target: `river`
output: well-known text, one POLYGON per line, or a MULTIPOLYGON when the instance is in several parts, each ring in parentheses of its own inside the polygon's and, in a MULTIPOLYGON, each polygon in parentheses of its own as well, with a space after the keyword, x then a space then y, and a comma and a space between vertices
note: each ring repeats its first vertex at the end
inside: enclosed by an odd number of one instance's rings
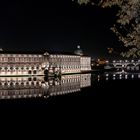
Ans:
POLYGON ((69 108, 90 109, 100 109, 105 107, 109 108, 113 106, 115 107, 128 106, 133 105, 138 103, 139 97, 139 91, 140 73, 132 73, 105 72, 101 73, 78 74, 72 75, 65 75, 60 78, 56 78, 34 77, 0 77, 0 106, 29 107, 53 108, 55 109, 59 107, 63 109, 66 107, 69 108))

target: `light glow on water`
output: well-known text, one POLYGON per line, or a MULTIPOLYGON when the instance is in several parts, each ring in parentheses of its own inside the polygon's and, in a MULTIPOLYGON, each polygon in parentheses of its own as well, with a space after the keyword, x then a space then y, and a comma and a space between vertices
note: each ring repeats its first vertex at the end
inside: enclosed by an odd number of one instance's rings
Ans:
POLYGON ((125 84, 125 81, 129 80, 134 82, 136 78, 137 79, 140 79, 140 74, 138 73, 124 73, 126 74, 115 73, 107 72, 109 73, 101 74, 81 74, 69 75, 65 75, 60 78, 56 78, 52 77, 46 79, 43 77, 25 77, 19 77, 12 78, 14 77, 10 77, 4 78, 6 77, 0 77, 0 99, 12 99, 21 98, 19 99, 28 98, 46 98, 54 96, 63 95, 73 93, 81 93, 83 89, 91 87, 98 86, 101 84, 105 83, 109 84, 110 83, 112 84, 118 82, 116 83, 120 83, 120 81, 123 81, 125 84))

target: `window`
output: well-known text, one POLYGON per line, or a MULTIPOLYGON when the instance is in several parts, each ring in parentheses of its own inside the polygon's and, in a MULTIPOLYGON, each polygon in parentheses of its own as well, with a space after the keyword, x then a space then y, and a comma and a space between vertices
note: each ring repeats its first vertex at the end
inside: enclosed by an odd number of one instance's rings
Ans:
POLYGON ((28 78, 28 81, 31 81, 31 78, 28 78))
POLYGON ((36 74, 37 73, 35 69, 33 72, 33 74, 36 74))
POLYGON ((34 76, 33 81, 36 81, 36 78, 34 76))
POLYGON ((28 74, 31 74, 32 73, 30 69, 28 72, 28 74))

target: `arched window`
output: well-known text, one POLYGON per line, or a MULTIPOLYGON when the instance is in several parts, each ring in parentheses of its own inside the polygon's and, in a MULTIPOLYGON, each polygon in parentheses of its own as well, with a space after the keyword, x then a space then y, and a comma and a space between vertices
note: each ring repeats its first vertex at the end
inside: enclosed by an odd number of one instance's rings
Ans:
POLYGON ((33 74, 36 74, 37 73, 35 69, 33 72, 33 74))
POLYGON ((32 73, 30 69, 28 72, 28 74, 31 74, 32 73))
POLYGON ((31 81, 33 79, 29 78, 28 77, 28 81, 31 81))
POLYGON ((33 81, 36 81, 36 77, 35 78, 34 76, 33 81))
POLYGON ((13 67, 10 67, 10 70, 13 70, 13 67))

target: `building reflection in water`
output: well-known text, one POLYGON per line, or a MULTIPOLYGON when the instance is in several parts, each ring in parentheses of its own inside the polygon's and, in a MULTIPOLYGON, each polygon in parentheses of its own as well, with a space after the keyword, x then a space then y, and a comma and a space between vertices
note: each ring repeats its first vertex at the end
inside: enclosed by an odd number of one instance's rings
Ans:
POLYGON ((82 88, 86 87, 91 86, 91 74, 76 74, 74 75, 64 75, 60 78, 50 78, 46 80, 46 78, 42 77, 0 77, 0 99, 12 99, 23 98, 42 97, 49 97, 51 96, 62 95, 77 92, 81 91, 82 88))

